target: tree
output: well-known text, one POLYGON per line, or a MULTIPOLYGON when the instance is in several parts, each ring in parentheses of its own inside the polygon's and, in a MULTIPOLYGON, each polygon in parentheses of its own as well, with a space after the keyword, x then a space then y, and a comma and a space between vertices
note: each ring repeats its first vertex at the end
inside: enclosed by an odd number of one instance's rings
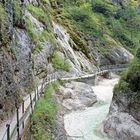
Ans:
POLYGON ((133 39, 133 34, 138 30, 140 30, 140 17, 138 16, 135 17, 131 19, 126 23, 128 23, 127 26, 131 33, 131 39, 133 39))

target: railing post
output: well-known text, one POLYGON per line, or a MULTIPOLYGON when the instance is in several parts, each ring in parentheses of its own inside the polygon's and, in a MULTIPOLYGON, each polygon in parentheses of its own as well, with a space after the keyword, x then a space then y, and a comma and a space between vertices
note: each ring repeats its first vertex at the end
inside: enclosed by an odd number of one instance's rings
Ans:
POLYGON ((17 120, 17 140, 20 140, 20 137, 19 134, 20 136, 19 131, 19 108, 16 102, 16 108, 17 120))
MULTIPOLYGON (((24 115, 24 100, 22 103, 22 115, 24 115)), ((24 130, 24 119, 22 123, 22 127, 24 130)))
POLYGON ((33 110, 32 97, 30 93, 30 99, 31 111, 32 115, 33 114, 33 110))
POLYGON ((6 125, 7 129, 7 140, 10 140, 10 124, 8 124, 6 125))

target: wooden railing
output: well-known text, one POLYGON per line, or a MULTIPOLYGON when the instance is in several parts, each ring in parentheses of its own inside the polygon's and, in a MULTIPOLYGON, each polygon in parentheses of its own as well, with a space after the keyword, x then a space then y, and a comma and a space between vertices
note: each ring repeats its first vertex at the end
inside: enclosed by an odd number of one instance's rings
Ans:
POLYGON ((122 71, 126 69, 127 69, 128 65, 127 64, 123 64, 121 65, 115 65, 103 66, 94 71, 93 73, 85 75, 80 75, 72 77, 64 77, 66 76, 61 77, 56 73, 49 75, 44 79, 42 81, 39 85, 39 86, 35 88, 34 92, 31 93, 25 98, 24 99, 21 105, 22 106, 19 106, 15 105, 16 109, 15 119, 12 119, 14 120, 10 122, 12 123, 7 124, 6 127, 5 133, 3 133, 3 135, 2 140, 23 140, 26 132, 28 131, 30 120, 32 114, 36 104, 39 99, 42 95, 44 91, 46 85, 49 84, 50 84, 58 80, 58 79, 64 81, 80 79, 82 79, 96 76, 97 75, 101 75, 105 73, 110 72, 122 71))

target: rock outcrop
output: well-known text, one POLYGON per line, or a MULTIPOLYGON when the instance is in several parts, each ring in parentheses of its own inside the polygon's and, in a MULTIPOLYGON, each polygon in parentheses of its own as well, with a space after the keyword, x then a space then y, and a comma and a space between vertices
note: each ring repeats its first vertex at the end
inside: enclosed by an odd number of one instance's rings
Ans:
POLYGON ((80 82, 76 82, 72 81, 72 82, 64 84, 64 86, 61 86, 59 91, 59 95, 62 96, 63 103, 62 104, 67 111, 71 111, 75 110, 84 109, 86 107, 91 107, 96 101, 97 103, 97 98, 93 91, 92 86, 90 86, 84 83, 80 82))
POLYGON ((126 93, 125 95, 121 93, 115 93, 113 97, 113 100, 111 105, 109 114, 104 124, 104 128, 105 132, 110 136, 108 137, 112 137, 116 140, 139 140, 140 138, 140 129, 139 114, 139 110, 138 108, 139 104, 140 103, 136 102, 132 104, 130 103, 133 102, 129 98, 129 101, 126 93), (119 96, 117 95, 115 94, 119 94, 119 96))
POLYGON ((107 134, 111 137, 112 137, 116 140, 139 140, 140 138, 140 107, 140 82, 140 49, 138 49, 136 55, 135 59, 132 62, 130 67, 127 72, 123 75, 118 85, 115 87, 112 102, 111 104, 109 113, 105 122, 104 123, 104 129, 107 134))

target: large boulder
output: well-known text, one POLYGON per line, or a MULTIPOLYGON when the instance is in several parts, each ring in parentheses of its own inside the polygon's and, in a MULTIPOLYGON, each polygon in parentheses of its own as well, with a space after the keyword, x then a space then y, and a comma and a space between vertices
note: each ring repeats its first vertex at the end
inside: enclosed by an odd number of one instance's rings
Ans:
POLYGON ((116 140, 140 140, 140 122, 133 118, 130 114, 122 112, 117 112, 119 113, 115 113, 111 115, 109 115, 109 116, 105 122, 104 126, 104 130, 112 139, 112 137, 116 140))
POLYGON ((62 96, 63 100, 63 103, 62 103, 64 107, 68 110, 73 110, 84 109, 85 107, 89 107, 93 105, 97 100, 97 98, 93 91, 92 87, 84 83, 80 82, 76 82, 72 81, 72 82, 64 84, 64 86, 61 86, 60 89, 60 93, 58 93, 62 96))
POLYGON ((140 123, 139 119, 140 113, 139 105, 140 107, 139 99, 136 99, 132 98, 132 92, 129 92, 115 91, 113 97, 112 102, 111 104, 109 113, 106 120, 104 122, 104 130, 108 135, 110 137, 115 139, 116 140, 139 140, 140 138, 140 123))

